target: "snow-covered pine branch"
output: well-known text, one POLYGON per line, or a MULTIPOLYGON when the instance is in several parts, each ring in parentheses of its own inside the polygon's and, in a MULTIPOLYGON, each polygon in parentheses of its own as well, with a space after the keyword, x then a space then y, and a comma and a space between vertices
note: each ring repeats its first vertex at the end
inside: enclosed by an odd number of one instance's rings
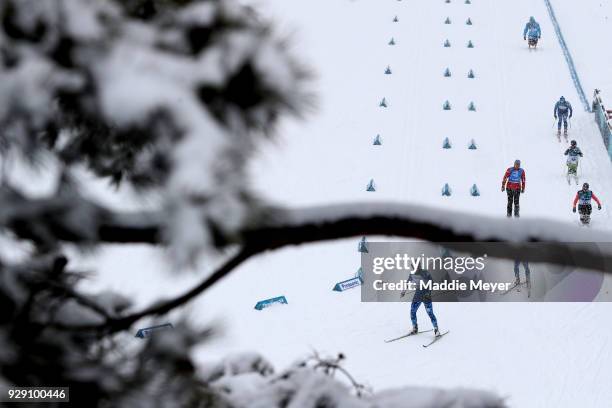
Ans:
POLYGON ((258 203, 244 183, 246 163, 256 144, 272 134, 278 117, 286 113, 300 114, 312 99, 305 90, 307 74, 267 23, 260 21, 251 10, 232 1, 7 0, 0 3, 0 77, 0 123, 2 144, 30 158, 39 154, 51 154, 66 165, 84 164, 97 175, 116 182, 128 182, 139 188, 155 188, 163 198, 163 224, 161 230, 179 264, 189 263, 202 250, 213 245, 214 235, 232 235, 258 207, 258 203))
MULTIPOLYGON (((352 377, 347 384, 330 371, 320 370, 316 363, 299 362, 279 373, 275 373, 272 366, 256 353, 240 353, 226 358, 215 366, 211 366, 203 372, 204 380, 219 399, 216 406, 238 408, 273 408, 277 407, 308 408, 324 407, 335 408, 372 408, 376 407, 395 408, 433 408, 437 407, 478 408, 502 408, 507 406, 502 398, 490 392, 467 389, 443 389, 431 387, 405 387, 400 389, 384 390, 362 396, 356 395, 352 377)), ((333 366, 344 369, 340 363, 334 359, 333 366)))
MULTIPOLYGON (((568 242, 612 242, 612 234, 603 231, 587 230, 555 221, 543 220, 506 220, 408 204, 388 203, 348 203, 299 209, 259 208, 258 216, 245 221, 245 225, 231 236, 217 242, 218 246, 238 244, 251 256, 261 252, 286 246, 365 235, 395 236, 447 243, 452 249, 452 242, 471 242, 488 241, 504 243, 496 247, 499 251, 488 255, 514 260, 518 254, 527 261, 566 264, 567 258, 558 255, 566 253, 568 242), (546 243, 548 251, 542 251, 542 245, 532 246, 533 242, 546 243)), ((6 205, 0 209, 0 224, 10 229, 19 237, 39 242, 53 238, 60 241, 93 243, 100 242, 165 244, 162 233, 164 212, 118 212, 107 209, 80 196, 59 196, 46 199, 28 199, 15 190, 6 187, 0 191, 0 198, 6 205), (82 220, 93 224, 90 228, 82 229, 82 220)), ((605 247, 583 246, 572 248, 583 255, 571 260, 573 266, 601 270, 612 257, 605 247)))

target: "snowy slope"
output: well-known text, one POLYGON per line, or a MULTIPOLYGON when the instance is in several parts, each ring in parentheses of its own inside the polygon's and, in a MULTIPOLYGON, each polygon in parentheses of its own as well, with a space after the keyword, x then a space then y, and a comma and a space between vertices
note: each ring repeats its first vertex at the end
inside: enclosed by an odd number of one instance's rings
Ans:
MULTIPOLYGON (((575 224, 578 218, 569 211, 576 186, 568 186, 563 176, 565 143, 557 142, 552 125, 552 107, 561 94, 573 103, 575 110, 571 132, 586 155, 580 167, 584 178, 607 205, 612 185, 612 169, 595 124, 580 104, 542 1, 518 0, 510 2, 473 0, 470 6, 461 1, 398 1, 392 0, 322 1, 252 0, 264 16, 275 18, 319 76, 314 90, 320 95, 319 111, 306 122, 284 122, 279 143, 263 149, 252 167, 253 185, 262 195, 285 205, 303 205, 362 200, 388 200, 417 203, 482 214, 504 216, 506 195, 499 191, 503 171, 520 157, 527 172, 527 191, 520 202, 523 218, 546 218, 575 224), (529 52, 522 40, 522 28, 531 14, 542 24, 544 38, 538 50, 529 52), (454 193, 444 199, 439 192, 447 181, 454 193), (483 195, 475 199, 467 192, 475 182, 483 195), (365 185, 373 177, 378 191, 365 192, 365 185), (441 148, 445 136, 454 144, 450 151, 441 148), (371 146, 376 133, 383 138, 383 146, 371 146), (478 151, 466 149, 471 138, 476 140, 478 151), (384 96, 390 105, 385 110, 377 105, 384 96), (452 111, 442 111, 442 102, 450 100, 452 111), (465 77, 470 68, 477 74, 475 80, 465 77), (466 110, 470 100, 476 104, 476 112, 466 110), (446 67, 452 71, 449 79, 442 75, 446 67), (388 64, 393 74, 383 75, 388 64), (448 37, 451 48, 441 46, 448 37), (465 48, 470 39, 476 48, 465 48), (392 36, 397 45, 387 45, 392 36), (448 16, 453 24, 442 24, 448 16), (469 16, 474 25, 464 24, 469 16)), ((225 337, 201 349, 201 360, 214 360, 233 351, 257 349, 279 367, 314 349, 331 353, 342 351, 348 356, 347 367, 356 378, 378 389, 406 384, 478 387, 508 395, 511 407, 605 406, 612 398, 612 391, 604 379, 612 377, 611 333, 604 326, 611 310, 609 304, 435 304, 440 326, 452 332, 432 348, 424 350, 425 335, 384 345, 383 340, 404 333, 409 327, 408 304, 360 304, 359 289, 340 294, 330 290, 335 283, 353 276, 359 265, 356 239, 281 250, 252 259, 191 306, 190 314, 202 324, 224 317, 225 337), (290 305, 259 311, 252 309, 257 300, 285 294, 290 305)), ((167 267, 146 248, 133 252, 131 257, 110 247, 99 256, 105 279, 142 301, 160 294, 175 293, 197 277, 186 277, 168 290, 167 267)), ((612 229, 611 213, 606 207, 594 215, 594 228, 612 229)), ((422 327, 430 326, 422 309, 419 316, 422 327)), ((598 83, 599 78, 588 77, 586 84, 598 83)))

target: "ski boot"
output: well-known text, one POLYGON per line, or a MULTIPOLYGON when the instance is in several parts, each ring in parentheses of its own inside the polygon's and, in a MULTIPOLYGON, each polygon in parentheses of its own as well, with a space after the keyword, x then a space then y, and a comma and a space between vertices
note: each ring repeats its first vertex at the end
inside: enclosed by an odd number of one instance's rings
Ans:
POLYGON ((435 337, 439 337, 440 335, 440 333, 438 327, 435 327, 434 329, 434 333, 435 337))
POLYGON ((518 278, 515 279, 514 286, 516 286, 520 285, 520 278, 516 277, 518 278))
POLYGON ((514 216, 515 218, 519 218, 520 216, 519 212, 519 208, 517 205, 514 209, 514 216))
POLYGON ((568 137, 568 133, 567 128, 564 128, 564 137, 566 142, 569 142, 568 137))
POLYGON ((413 328, 411 332, 409 333, 412 335, 417 334, 418 332, 418 325, 413 325, 413 328))

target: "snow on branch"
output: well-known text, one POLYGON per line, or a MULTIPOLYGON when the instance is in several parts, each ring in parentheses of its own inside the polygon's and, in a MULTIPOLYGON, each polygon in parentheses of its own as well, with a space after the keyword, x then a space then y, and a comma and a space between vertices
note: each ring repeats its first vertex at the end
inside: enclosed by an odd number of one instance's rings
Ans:
MULTIPOLYGON (((348 203, 300 209, 270 209, 267 216, 251 223, 230 240, 224 241, 222 245, 238 244, 250 255, 286 246, 365 235, 395 236, 437 242, 446 242, 452 250, 452 242, 506 242, 488 255, 512 260, 518 255, 527 261, 566 264, 565 254, 569 243, 588 242, 612 243, 612 233, 591 229, 586 229, 555 221, 527 219, 513 220, 493 218, 409 204, 381 203, 348 203), (533 247, 533 242, 544 243, 533 247), (543 244, 547 250, 542 252, 543 244)), ((10 229, 18 236, 38 242, 49 236, 57 236, 64 242, 100 242, 164 244, 162 232, 165 228, 162 212, 115 212, 84 199, 54 197, 46 199, 27 199, 15 191, 5 188, 0 191, 0 198, 4 204, 0 211, 0 225, 10 229)), ((582 254, 572 261, 574 266, 600 270, 612 257, 604 247, 588 246, 572 248, 582 254)))
MULTIPOLYGON (((68 166, 83 165, 98 177, 160 192, 163 200, 164 238, 178 264, 188 264, 204 249, 214 244, 217 235, 233 235, 256 209, 258 203, 244 182, 246 167, 254 146, 272 135, 279 117, 290 114, 301 115, 313 102, 308 90, 309 72, 292 54, 286 41, 278 35, 268 22, 260 20, 251 9, 233 0, 214 1, 84 0, 5 0, 0 3, 0 115, 0 145, 30 159, 45 154, 68 166)), ((103 230, 112 238, 121 240, 112 230, 103 230)))
POLYGON ((63 329, 80 330, 100 330, 108 332, 116 332, 125 329, 143 317, 165 314, 191 301, 230 273, 246 260, 260 253, 286 246, 365 235, 380 235, 413 238, 434 242, 444 242, 446 247, 453 249, 453 243, 488 241, 501 243, 488 250, 489 256, 510 259, 519 258, 528 261, 564 265, 571 261, 571 266, 609 272, 606 266, 612 262, 612 254, 604 248, 592 245, 572 247, 574 257, 568 259, 567 237, 573 238, 572 242, 586 242, 588 238, 596 238, 603 242, 612 242, 612 235, 604 232, 587 231, 557 222, 540 220, 501 220, 406 204, 350 204, 279 211, 275 219, 269 219, 244 231, 240 243, 240 249, 215 271, 191 289, 176 297, 158 302, 139 311, 105 320, 104 324, 67 326, 63 329), (539 242, 537 246, 529 244, 539 242))
POLYGON ((406 387, 375 392, 369 390, 364 393, 364 386, 358 383, 342 365, 345 356, 340 353, 336 358, 322 358, 317 354, 278 373, 274 373, 272 366, 256 353, 242 353, 227 357, 220 363, 205 371, 204 379, 210 389, 229 407, 254 407, 258 408, 285 407, 332 407, 371 408, 375 407, 396 408, 468 407, 475 408, 502 408, 507 406, 502 398, 490 392, 472 389, 445 389, 430 387, 406 387), (335 376, 335 372, 341 372, 343 377, 335 376))

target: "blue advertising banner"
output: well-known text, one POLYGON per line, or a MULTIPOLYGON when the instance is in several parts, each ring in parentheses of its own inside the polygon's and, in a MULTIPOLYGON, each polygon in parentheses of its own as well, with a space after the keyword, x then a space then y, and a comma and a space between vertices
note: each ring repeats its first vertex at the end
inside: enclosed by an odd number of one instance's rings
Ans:
POLYGON ((257 310, 261 310, 276 304, 288 304, 287 300, 286 300, 285 296, 281 296, 273 298, 272 298, 260 301, 255 305, 255 309, 257 310))

